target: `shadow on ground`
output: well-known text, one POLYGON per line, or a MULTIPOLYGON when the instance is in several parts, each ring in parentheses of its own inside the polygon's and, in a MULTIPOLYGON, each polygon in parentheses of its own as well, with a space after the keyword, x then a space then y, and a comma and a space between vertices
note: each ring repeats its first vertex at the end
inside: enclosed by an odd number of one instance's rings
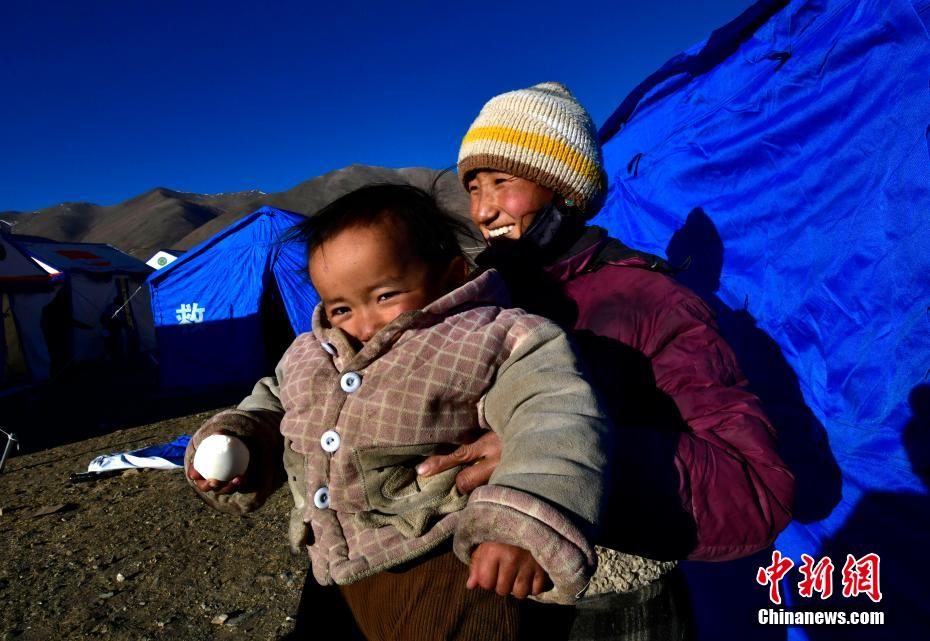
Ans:
POLYGON ((116 430, 159 421, 235 404, 250 392, 247 387, 211 389, 195 393, 181 390, 163 390, 158 383, 157 372, 150 368, 138 367, 115 368, 105 363, 83 365, 65 372, 53 380, 37 385, 0 392, 0 428, 16 434, 20 445, 19 454, 34 452, 110 433, 116 430))

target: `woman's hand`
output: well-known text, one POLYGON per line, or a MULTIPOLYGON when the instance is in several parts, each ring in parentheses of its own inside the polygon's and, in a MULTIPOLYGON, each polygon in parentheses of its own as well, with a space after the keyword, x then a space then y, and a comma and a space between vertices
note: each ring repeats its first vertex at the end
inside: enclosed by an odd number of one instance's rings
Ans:
POLYGON ((493 432, 487 432, 472 443, 462 445, 452 452, 445 455, 434 455, 427 458, 417 466, 416 471, 420 476, 430 476, 460 465, 467 465, 456 476, 456 485, 461 494, 468 494, 478 487, 486 485, 501 459, 502 444, 499 436, 493 432))
POLYGON ((528 550, 511 545, 494 542, 484 542, 477 546, 471 557, 467 586, 470 590, 479 587, 493 591, 502 596, 511 595, 518 599, 523 599, 530 595, 538 595, 551 586, 548 575, 528 550))

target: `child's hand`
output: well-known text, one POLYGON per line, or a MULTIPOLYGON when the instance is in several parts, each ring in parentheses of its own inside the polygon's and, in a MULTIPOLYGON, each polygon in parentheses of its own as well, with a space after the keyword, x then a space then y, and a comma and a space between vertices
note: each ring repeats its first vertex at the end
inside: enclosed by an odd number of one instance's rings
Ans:
MULTIPOLYGON (((205 479, 191 464, 187 466, 187 475, 194 483, 199 491, 204 492, 214 492, 221 495, 229 494, 240 490, 245 482, 245 474, 238 475, 227 481, 223 481, 216 479, 205 479)), ((215 433, 230 436, 235 436, 225 430, 221 430, 215 433)), ((193 461, 193 455, 190 460, 193 461)))
POLYGON ((519 599, 525 598, 529 595, 538 595, 552 586, 547 574, 529 551, 515 546, 494 542, 482 542, 472 554, 467 587, 471 589, 478 587, 493 591, 502 596, 511 595, 519 599))
POLYGON ((244 475, 240 475, 233 478, 228 481, 222 481, 215 479, 206 479, 196 471, 191 464, 187 473, 189 479, 193 480, 197 488, 202 492, 206 492, 211 491, 221 495, 228 494, 238 491, 244 482, 244 475))

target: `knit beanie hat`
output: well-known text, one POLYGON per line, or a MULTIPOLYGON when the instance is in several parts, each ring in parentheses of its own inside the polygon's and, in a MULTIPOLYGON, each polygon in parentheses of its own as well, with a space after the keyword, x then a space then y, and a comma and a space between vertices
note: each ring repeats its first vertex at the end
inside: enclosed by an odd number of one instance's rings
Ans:
POLYGON ((606 189, 606 179, 596 130, 590 116, 564 85, 554 82, 547 82, 525 89, 504 93, 489 99, 464 137, 458 157, 458 175, 464 185, 470 172, 481 169, 502 171, 529 180, 552 190, 590 218, 600 209, 606 189))

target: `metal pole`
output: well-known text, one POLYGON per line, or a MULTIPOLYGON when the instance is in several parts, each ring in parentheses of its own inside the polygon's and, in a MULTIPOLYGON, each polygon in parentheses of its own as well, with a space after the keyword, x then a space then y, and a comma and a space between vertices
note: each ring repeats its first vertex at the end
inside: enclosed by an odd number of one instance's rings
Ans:
POLYGON ((2 472, 9 453, 14 443, 16 444, 17 451, 19 448, 19 443, 15 433, 9 433, 4 430, 0 429, 0 433, 4 434, 8 438, 4 448, 2 456, 0 456, 0 472, 2 472))

